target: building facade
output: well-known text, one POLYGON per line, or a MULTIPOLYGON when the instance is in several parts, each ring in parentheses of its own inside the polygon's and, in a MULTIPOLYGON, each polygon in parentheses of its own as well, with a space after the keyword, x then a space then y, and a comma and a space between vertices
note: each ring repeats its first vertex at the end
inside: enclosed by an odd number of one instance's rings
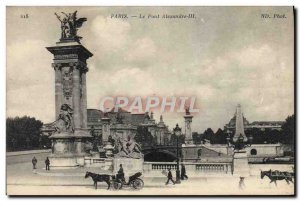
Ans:
MULTIPOLYGON (((103 130, 104 120, 108 120, 109 122, 110 135, 114 138, 120 137, 121 138, 127 138, 129 135, 133 137, 138 133, 138 127, 141 127, 145 129, 150 133, 153 138, 153 145, 161 145, 170 143, 171 133, 169 130, 167 125, 165 125, 164 121, 162 116, 160 116, 160 121, 156 122, 153 116, 153 112, 151 112, 149 116, 149 112, 138 114, 134 114, 120 108, 116 112, 113 107, 110 111, 105 114, 100 110, 94 109, 87 109, 87 123, 89 131, 93 131, 96 136, 103 136, 103 130)), ((143 146, 143 142, 139 142, 142 144, 143 146)))
MULTIPOLYGON (((248 130, 256 128, 262 131, 264 131, 267 129, 280 131, 282 126, 284 123, 284 121, 255 121, 251 123, 245 118, 243 114, 242 113, 243 118, 244 126, 245 131, 248 130)), ((231 119, 224 127, 224 132, 230 134, 234 133, 235 129, 236 119, 236 112, 233 117, 231 119)))

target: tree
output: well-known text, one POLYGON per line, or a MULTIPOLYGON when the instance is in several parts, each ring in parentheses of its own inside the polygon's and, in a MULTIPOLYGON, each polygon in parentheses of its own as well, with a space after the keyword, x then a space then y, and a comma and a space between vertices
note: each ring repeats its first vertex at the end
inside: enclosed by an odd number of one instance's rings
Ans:
POLYGON ((178 141, 180 145, 183 144, 185 144, 185 135, 181 134, 183 135, 177 136, 178 137, 178 141))
POLYGON ((210 128, 209 128, 206 130, 205 131, 203 135, 204 139, 211 141, 212 137, 214 134, 213 130, 210 128))
POLYGON ((199 144, 203 143, 204 139, 203 135, 204 137, 204 134, 198 134, 197 138, 198 137, 197 143, 199 144))
POLYGON ((41 135, 39 140, 40 148, 44 149, 48 148, 51 148, 51 141, 48 136, 45 135, 41 135))
POLYGON ((219 128, 216 133, 212 135, 211 143, 214 144, 225 144, 227 143, 226 138, 226 136, 222 129, 219 128))
POLYGON ((145 146, 153 145, 154 143, 154 138, 148 130, 148 128, 143 126, 138 126, 137 130, 137 134, 135 135, 135 139, 137 143, 139 143, 142 147, 145 146))
POLYGON ((285 122, 282 126, 282 132, 284 136, 283 143, 289 144, 293 147, 294 147, 295 139, 295 118, 294 114, 292 115, 287 117, 285 122))
POLYGON ((170 143, 172 145, 176 145, 177 143, 177 136, 175 134, 171 134, 170 143))
POLYGON ((200 144, 201 142, 200 134, 196 133, 198 132, 193 132, 192 135, 193 140, 194 144, 200 144))
POLYGON ((7 145, 7 151, 11 151, 26 150, 41 148, 41 132, 40 130, 43 124, 40 120, 36 120, 35 118, 34 118, 26 116, 23 117, 7 118, 6 121, 7 145))
POLYGON ((252 144, 264 144, 265 141, 264 132, 257 128, 251 128, 253 129, 245 130, 245 133, 247 137, 248 139, 250 135, 251 137, 252 135, 253 139, 252 144))

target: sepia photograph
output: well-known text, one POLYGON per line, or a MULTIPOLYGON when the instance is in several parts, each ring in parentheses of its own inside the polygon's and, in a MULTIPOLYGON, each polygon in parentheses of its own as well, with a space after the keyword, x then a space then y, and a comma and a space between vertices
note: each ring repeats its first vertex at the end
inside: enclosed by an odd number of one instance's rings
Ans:
POLYGON ((295 8, 290 6, 6 6, 6 196, 189 196, 296 196, 295 124, 295 78, 295 8))

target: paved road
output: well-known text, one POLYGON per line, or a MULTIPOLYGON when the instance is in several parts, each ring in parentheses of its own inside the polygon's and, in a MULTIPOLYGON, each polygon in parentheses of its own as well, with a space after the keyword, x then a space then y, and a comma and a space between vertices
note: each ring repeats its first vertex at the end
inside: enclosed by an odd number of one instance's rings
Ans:
MULTIPOLYGON (((220 195, 224 194, 228 195, 241 194, 268 194, 272 195, 283 194, 293 194, 294 190, 294 185, 287 185, 285 181, 279 181, 277 187, 273 184, 269 184, 269 180, 266 178, 262 180, 257 176, 246 178, 245 183, 246 187, 243 191, 238 188, 239 178, 218 176, 214 177, 205 177, 191 178, 188 180, 176 185, 165 185, 166 177, 144 177, 145 187, 139 191, 134 191, 130 189, 126 189, 118 191, 106 190, 107 186, 105 183, 99 183, 99 190, 94 190, 91 178, 85 179, 82 175, 74 176, 48 176, 36 174, 32 169, 31 159, 33 155, 29 155, 24 158, 20 157, 14 158, 9 158, 7 168, 7 192, 11 195, 30 195, 34 194, 39 195, 62 195, 66 194, 71 195, 122 195, 126 194, 139 195, 143 194, 150 195, 160 195, 167 194, 180 195, 187 194, 214 195, 220 195), (28 160, 29 157, 29 162, 23 162, 28 160)), ((45 154, 38 155, 38 171, 43 171, 45 154)))
POLYGON ((17 155, 16 155, 17 153, 16 152, 10 153, 9 152, 6 156, 6 164, 8 165, 12 164, 21 163, 31 162, 31 161, 34 155, 35 156, 40 164, 45 162, 46 157, 50 154, 50 150, 37 150, 39 151, 34 151, 34 153, 30 152, 18 152, 21 154, 17 155))

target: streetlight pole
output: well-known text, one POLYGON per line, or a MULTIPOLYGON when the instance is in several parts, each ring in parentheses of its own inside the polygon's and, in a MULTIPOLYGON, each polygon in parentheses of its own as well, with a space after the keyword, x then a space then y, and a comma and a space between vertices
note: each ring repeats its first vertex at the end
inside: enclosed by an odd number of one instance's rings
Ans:
POLYGON ((176 177, 176 183, 181 183, 180 178, 180 172, 179 167, 180 169, 179 164, 179 136, 177 136, 177 162, 176 177))
POLYGON ((181 132, 181 127, 180 129, 177 123, 176 126, 173 130, 175 135, 176 135, 177 139, 177 161, 176 176, 176 181, 175 183, 179 184, 181 183, 180 179, 179 160, 179 139, 181 132))

